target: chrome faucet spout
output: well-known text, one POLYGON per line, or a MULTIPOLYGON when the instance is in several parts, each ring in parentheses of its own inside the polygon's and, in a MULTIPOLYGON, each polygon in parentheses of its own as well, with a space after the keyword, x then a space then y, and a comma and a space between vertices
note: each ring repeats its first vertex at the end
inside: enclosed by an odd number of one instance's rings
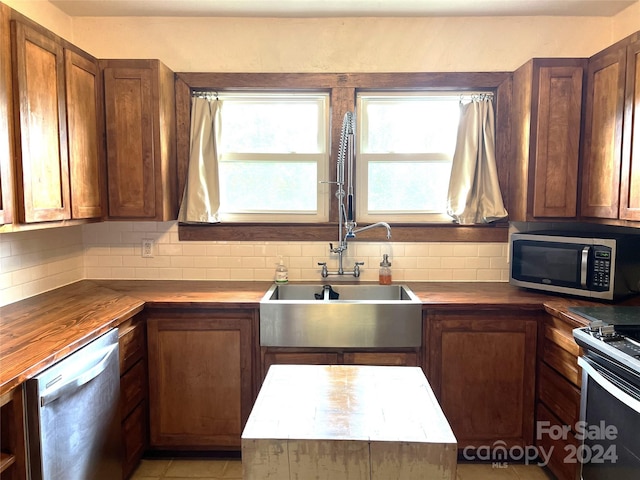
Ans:
POLYGON ((387 234, 387 239, 391 239, 391 228, 389 224, 385 222, 379 222, 359 228, 351 230, 350 232, 352 236, 360 232, 376 227, 382 227, 386 228, 387 234))
MULTIPOLYGON (((359 228, 355 220, 353 200, 353 170, 355 135, 355 121, 353 113, 347 112, 343 121, 336 172, 336 182, 337 190, 335 195, 338 201, 338 227, 339 235, 337 247, 330 243, 330 253, 337 254, 338 258, 338 271, 329 271, 325 261, 317 264, 322 267, 321 272, 322 277, 325 278, 330 275, 344 275, 343 258, 348 248, 348 240, 355 238, 355 234, 375 227, 385 227, 387 234, 387 239, 391 239, 391 228, 387 222, 379 222, 359 228), (345 156, 348 161, 347 169, 349 176, 345 192, 345 156), (345 206, 345 196, 347 201, 347 206, 345 206)), ((352 271, 348 272, 358 279, 360 275, 360 267, 364 262, 356 262, 352 271)))

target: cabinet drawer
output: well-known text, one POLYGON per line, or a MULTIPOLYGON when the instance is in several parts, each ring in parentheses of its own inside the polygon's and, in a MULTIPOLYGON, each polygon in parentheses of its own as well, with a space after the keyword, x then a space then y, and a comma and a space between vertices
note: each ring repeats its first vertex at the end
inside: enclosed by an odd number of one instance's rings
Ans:
POLYGON ((418 359, 418 355, 414 352, 345 352, 343 355, 343 364, 362 365, 402 366, 419 366, 418 359))
POLYGON ((577 359, 581 352, 580 348, 575 341, 572 333, 573 327, 569 324, 555 317, 548 317, 545 322, 544 327, 544 333, 542 351, 542 357, 543 361, 576 386, 581 387, 581 370, 577 364, 577 359))
POLYGON ((576 357, 580 355, 580 348, 574 340, 572 331, 573 327, 565 323, 558 319, 551 317, 551 319, 545 322, 544 333, 544 341, 553 343, 570 354, 576 357))
POLYGON ((542 355, 543 361, 553 368, 561 375, 575 385, 579 387, 581 386, 581 369, 577 364, 577 357, 571 354, 553 343, 545 342, 542 355))
POLYGON ((265 377, 270 366, 276 364, 292 364, 315 365, 334 365, 339 363, 338 353, 326 353, 282 352, 270 352, 264 354, 264 358, 263 362, 264 366, 264 373, 265 377))
POLYGON ((133 411, 122 423, 123 449, 124 456, 123 467, 123 478, 129 478, 135 469, 146 448, 147 442, 147 425, 146 402, 141 402, 133 411))
POLYGON ((123 414, 124 418, 146 397, 146 371, 144 361, 139 361, 125 374, 121 378, 121 410, 123 414))
POLYGON ((550 367, 541 363, 539 373, 538 397, 564 424, 569 425, 573 428, 579 419, 580 409, 580 390, 550 367))
MULTIPOLYGON (((536 443, 539 449, 547 454, 551 452, 549 460, 548 467, 558 480, 577 480, 579 477, 580 465, 576 460, 576 449, 580 443, 575 437, 572 432, 567 432, 565 439, 562 435, 552 436, 547 434, 539 435, 536 431, 536 443)), ((546 426, 562 425, 562 422, 540 403, 537 408, 537 422, 547 422, 546 426)))
POLYGON ((120 328, 119 337, 120 373, 123 374, 144 356, 145 346, 145 328, 143 322, 139 321, 120 328))

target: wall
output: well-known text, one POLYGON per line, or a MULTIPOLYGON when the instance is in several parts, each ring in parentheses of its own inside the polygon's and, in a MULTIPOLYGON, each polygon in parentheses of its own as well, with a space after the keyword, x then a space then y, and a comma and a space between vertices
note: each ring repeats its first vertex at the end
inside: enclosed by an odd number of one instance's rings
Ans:
MULTIPOLYGON (((480 71, 512 71, 532 57, 588 56, 640 28, 640 4, 634 5, 612 19, 585 17, 423 18, 337 18, 315 19, 167 18, 70 18, 44 0, 1 0, 12 7, 99 58, 159 58, 176 71, 283 72, 480 71)), ((285 258, 292 280, 318 280, 317 261, 328 261, 333 269, 326 243, 266 242, 178 242, 176 223, 114 222, 0 235, 0 306, 84 278, 154 278, 238 280, 243 279, 271 280, 278 254, 285 258), (157 240, 154 259, 140 257, 140 242, 143 237, 157 240)), ((506 246, 502 244, 425 244, 373 242, 352 244, 344 266, 350 267, 355 259, 365 261, 362 280, 375 280, 381 253, 391 253, 395 281, 507 281, 506 246)))
POLYGON ((584 17, 376 18, 277 19, 273 18, 83 18, 74 18, 74 32, 78 44, 99 57, 159 58, 175 71, 272 72, 313 72, 512 71, 534 56, 589 56, 610 43, 611 19, 584 17))
POLYGON ((640 29, 640 3, 639 1, 621 12, 612 19, 612 36, 611 40, 608 44, 614 43, 634 33, 640 29))
POLYGON ((73 43, 74 42, 73 27, 73 19, 69 16, 53 5, 47 0, 0 0, 5 4, 65 39, 73 43))
MULTIPOLYGON (((289 276, 292 281, 316 281, 321 279, 318 262, 327 262, 330 270, 337 270, 336 255, 330 255, 328 242, 179 242, 176 222, 113 222, 83 226, 83 242, 85 246, 85 273, 88 278, 157 279, 273 280, 275 267, 280 254, 289 270, 289 276), (154 258, 141 258, 141 239, 151 239, 155 241, 154 258)), ((351 242, 344 263, 345 270, 352 269, 355 261, 365 261, 360 280, 377 281, 380 262, 384 253, 390 254, 394 281, 507 281, 506 244, 486 243, 395 243, 382 241, 378 242, 351 242)), ((331 276, 330 281, 340 281, 340 277, 331 276)), ((341 280, 353 280, 353 277, 344 276, 341 280)))
POLYGON ((82 226, 74 226, 32 231, 0 234, 0 306, 85 278, 82 226))

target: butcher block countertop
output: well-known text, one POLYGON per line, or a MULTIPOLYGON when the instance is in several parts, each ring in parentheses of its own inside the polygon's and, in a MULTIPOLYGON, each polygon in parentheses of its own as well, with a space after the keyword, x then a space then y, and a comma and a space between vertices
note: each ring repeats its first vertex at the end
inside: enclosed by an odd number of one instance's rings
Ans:
MULTIPOLYGON (((174 281, 102 280, 92 280, 100 285, 138 297, 157 306, 182 306, 193 305, 208 306, 212 304, 220 304, 256 307, 272 283, 270 282, 174 281)), ((423 303, 425 307, 453 308, 482 306, 488 308, 511 304, 526 308, 539 308, 550 296, 516 288, 506 283, 440 282, 395 282, 399 284, 407 284, 423 303)), ((367 283, 359 282, 331 281, 331 278, 314 282, 301 282, 299 283, 329 284, 338 286, 342 284, 367 283)))
POLYGON ((145 303, 141 300, 87 281, 82 281, 0 308, 0 396, 34 375, 141 311, 145 303))
POLYGON ((330 478, 334 480, 364 479, 385 480, 391 478, 452 480, 456 475, 457 441, 420 367, 361 366, 345 365, 273 365, 269 370, 242 435, 243 479, 248 480, 306 478, 330 478))
MULTIPOLYGON (((145 305, 161 308, 173 307, 256 308, 272 282, 173 281, 151 280, 84 280, 0 308, 0 396, 83 345, 141 311, 145 305)), ((579 326, 585 323, 578 316, 567 311, 568 306, 593 304, 587 301, 573 300, 528 291, 503 283, 405 282, 423 302, 423 308, 460 309, 478 310, 502 307, 506 305, 526 309, 540 309, 543 305, 548 312, 560 315, 579 326)), ((638 297, 627 304, 640 305, 638 297)), ((318 280, 319 284, 332 282, 318 280)))

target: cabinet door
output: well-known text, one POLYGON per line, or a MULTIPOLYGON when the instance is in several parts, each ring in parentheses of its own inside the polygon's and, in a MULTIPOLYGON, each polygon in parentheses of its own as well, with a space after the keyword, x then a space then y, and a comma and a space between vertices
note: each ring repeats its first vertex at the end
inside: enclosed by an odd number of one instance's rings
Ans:
POLYGON ((640 112, 640 39, 627 47, 626 80, 626 92, 624 122, 624 126, 620 206, 620 219, 640 221, 640 120, 638 116, 640 112))
POLYGON ((533 217, 555 217, 572 218, 577 215, 577 186, 581 115, 583 67, 561 66, 540 67, 538 95, 536 137, 531 141, 535 142, 533 209, 533 217))
POLYGON ((9 15, 10 17, 10 8, 4 4, 0 2, 0 225, 9 224, 13 222, 13 171, 12 167, 13 153, 13 128, 12 121, 13 117, 12 102, 11 63, 11 41, 9 15))
POLYGON ((28 223, 70 219, 69 185, 64 72, 64 56, 62 46, 53 40, 18 22, 12 22, 15 51, 15 76, 17 91, 14 95, 17 105, 21 161, 17 164, 19 181, 17 183, 21 221, 28 223))
POLYGON ((614 219, 618 219, 624 96, 625 92, 625 72, 626 52, 625 48, 617 48, 593 57, 589 63, 587 82, 587 92, 582 182, 581 216, 614 219))
POLYGON ((208 314, 151 314, 148 320, 148 337, 151 447, 160 448, 176 448, 206 449, 231 447, 239 448, 241 433, 252 405, 252 385, 251 314, 243 315, 232 312, 217 312, 208 314))
POLYGON ((114 218, 132 218, 151 219, 156 216, 156 192, 154 158, 154 115, 152 98, 154 71, 148 68, 134 68, 106 67, 104 73, 106 131, 108 176, 109 217, 114 218))
POLYGON ((100 218, 103 214, 104 197, 103 192, 103 178, 104 162, 102 156, 103 150, 100 146, 99 132, 103 129, 100 119, 98 66, 97 61, 85 57, 65 48, 65 69, 67 104, 67 120, 72 218, 100 218))
POLYGON ((458 441, 458 448, 469 446, 490 446, 497 441, 502 441, 509 445, 530 445, 533 440, 535 387, 535 371, 537 320, 517 312, 488 311, 480 313, 452 312, 429 312, 430 382, 458 441))

